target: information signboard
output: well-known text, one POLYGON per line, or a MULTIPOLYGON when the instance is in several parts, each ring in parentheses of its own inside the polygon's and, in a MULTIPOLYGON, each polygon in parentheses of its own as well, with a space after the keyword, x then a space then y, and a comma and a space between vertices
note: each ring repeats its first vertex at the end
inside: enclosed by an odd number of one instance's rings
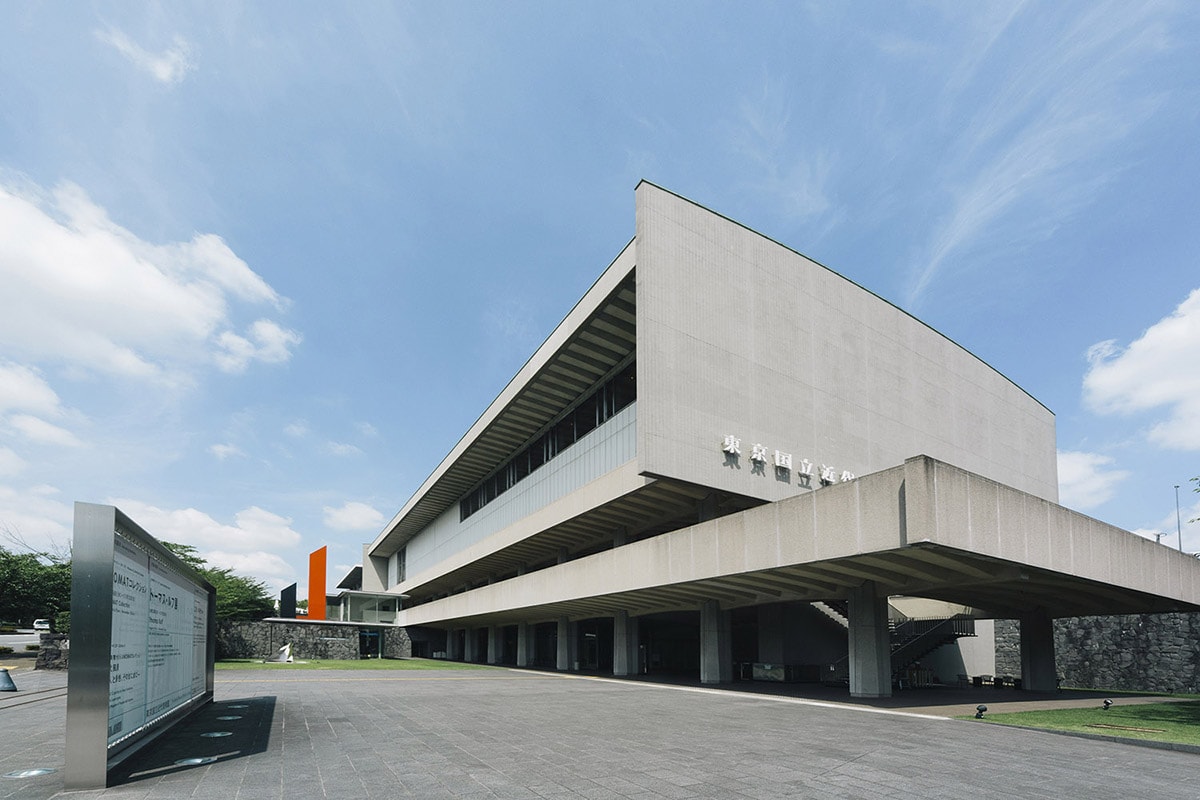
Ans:
POLYGON ((73 546, 71 668, 68 678, 67 753, 67 788, 104 788, 110 767, 198 707, 212 700, 215 591, 203 578, 115 507, 77 503, 73 546))

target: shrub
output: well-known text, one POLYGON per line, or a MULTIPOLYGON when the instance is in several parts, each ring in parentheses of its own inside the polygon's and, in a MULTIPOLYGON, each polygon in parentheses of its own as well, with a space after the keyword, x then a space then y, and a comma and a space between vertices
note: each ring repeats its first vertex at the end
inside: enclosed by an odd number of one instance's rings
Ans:
POLYGON ((53 626, 53 631, 57 633, 66 634, 70 634, 70 610, 58 612, 54 617, 53 626))
POLYGON ((0 655, 5 654, 9 654, 13 652, 13 648, 9 646, 4 646, 0 645, 0 655))
POLYGON ((36 644, 27 644, 24 649, 29 652, 35 652, 40 649, 40 645, 36 644))

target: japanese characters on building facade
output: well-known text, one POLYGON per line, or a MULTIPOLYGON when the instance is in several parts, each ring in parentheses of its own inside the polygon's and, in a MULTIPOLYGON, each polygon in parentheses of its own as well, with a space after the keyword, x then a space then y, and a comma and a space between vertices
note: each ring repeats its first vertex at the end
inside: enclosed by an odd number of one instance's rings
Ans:
MULTIPOLYGON (((835 467, 824 464, 816 465, 805 457, 793 468, 793 454, 775 449, 771 459, 777 471, 790 473, 794 470, 798 475, 811 480, 816 478, 822 486, 853 480, 857 476, 849 471, 843 470, 839 473, 835 467)), ((760 443, 755 443, 750 446, 750 462, 759 467, 765 467, 770 455, 768 447, 760 443)), ((742 441, 736 434, 726 434, 720 449, 728 456, 740 456, 742 452, 742 441)))

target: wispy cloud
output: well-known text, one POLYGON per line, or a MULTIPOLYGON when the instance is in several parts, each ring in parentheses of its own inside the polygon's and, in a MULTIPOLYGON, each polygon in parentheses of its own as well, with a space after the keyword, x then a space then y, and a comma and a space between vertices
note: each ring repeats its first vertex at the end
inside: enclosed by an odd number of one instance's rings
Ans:
MULTIPOLYGON (((1111 3, 1096 7, 1062 31, 1047 24, 1032 55, 1013 67, 988 102, 977 111, 948 153, 936 179, 948 191, 948 202, 911 273, 907 295, 909 305, 917 305, 935 279, 948 269, 962 269, 966 254, 985 244, 998 251, 1043 238, 1093 200, 1097 192, 1128 164, 1108 159, 1114 146, 1154 114, 1162 98, 1129 91, 1124 84, 1147 57, 1166 47, 1158 14, 1137 4, 1111 3), (1001 221, 1020 215, 1000 236, 994 230, 1001 221)), ((1011 17, 1001 21, 1000 32, 1012 35, 1011 17)), ((974 95, 966 85, 959 96, 967 103, 974 95)), ((988 46, 998 61, 1004 48, 988 46)))
POLYGON ((347 457, 360 455, 364 452, 360 448, 352 444, 330 441, 326 445, 327 451, 333 455, 341 457, 347 457))
POLYGON ((730 146, 745 163, 747 180, 755 193, 770 198, 786 216, 796 219, 806 219, 825 212, 830 206, 826 189, 833 159, 827 150, 805 151, 803 145, 797 146, 798 132, 792 121, 793 101, 785 81, 765 71, 759 90, 743 99, 739 106, 736 126, 730 133, 730 146))
POLYGON ((223 461, 229 458, 244 455, 243 451, 235 445, 227 443, 218 443, 210 446, 207 450, 219 460, 223 461))
POLYGON ((28 440, 35 443, 64 447, 80 447, 82 443, 75 434, 64 428, 34 416, 25 414, 17 414, 8 420, 9 424, 28 440))
POLYGON ((359 502, 347 502, 339 508, 327 506, 323 508, 324 522, 326 526, 334 530, 343 531, 357 531, 376 530, 380 529, 386 520, 382 513, 370 505, 359 502))
POLYGON ((1200 450, 1200 372, 1196 368, 1200 345, 1200 287, 1192 292, 1171 314, 1153 325, 1135 341, 1123 348, 1114 340, 1102 341, 1092 346, 1088 353, 1090 367, 1084 379, 1084 393, 1087 404, 1097 413, 1131 413, 1164 410, 1165 418, 1153 424, 1148 433, 1149 440, 1164 448, 1182 450, 1200 450))
POLYGON ((195 68, 191 45, 180 36, 175 36, 170 47, 160 53, 153 53, 143 48, 122 31, 113 27, 107 29, 94 31, 97 39, 111 46, 131 63, 162 84, 171 85, 180 83, 188 73, 195 68))
POLYGON ((1079 510, 1088 510, 1101 505, 1115 495, 1121 483, 1131 475, 1129 471, 1115 468, 1116 461, 1111 457, 1099 454, 1074 451, 1059 451, 1057 459, 1061 504, 1079 510))

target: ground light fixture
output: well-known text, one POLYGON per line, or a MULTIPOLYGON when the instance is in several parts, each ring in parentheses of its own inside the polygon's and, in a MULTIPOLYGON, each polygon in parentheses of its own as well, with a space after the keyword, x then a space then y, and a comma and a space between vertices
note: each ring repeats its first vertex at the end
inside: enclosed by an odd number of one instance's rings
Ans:
POLYGON ((5 778, 13 778, 17 779, 35 777, 55 773, 57 769, 51 768, 33 768, 29 769, 19 770, 6 773, 2 776, 5 778))
POLYGON ((174 762, 174 765, 179 766, 193 766, 209 764, 217 761, 219 757, 213 756, 207 756, 205 757, 197 757, 181 759, 174 762))
POLYGON ((984 719, 984 713, 988 710, 986 705, 981 704, 976 707, 975 719, 984 719))
POLYGON ((227 731, 212 731, 210 732, 205 732, 200 734, 201 737, 210 738, 218 738, 231 736, 233 732, 227 731))
POLYGON ((1112 699, 1105 699, 1102 704, 1102 709, 1105 711, 1109 710, 1113 703, 1112 699))

